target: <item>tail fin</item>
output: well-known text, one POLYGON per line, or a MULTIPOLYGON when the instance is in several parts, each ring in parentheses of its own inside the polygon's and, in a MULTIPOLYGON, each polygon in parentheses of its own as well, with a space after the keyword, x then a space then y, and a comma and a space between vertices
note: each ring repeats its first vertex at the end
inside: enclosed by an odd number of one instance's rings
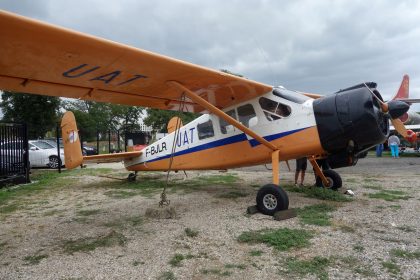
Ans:
POLYGON ((168 123, 167 127, 168 133, 171 133, 176 130, 183 126, 182 120, 179 117, 175 116, 176 117, 172 117, 168 123))
POLYGON ((61 122, 62 136, 64 145, 65 161, 65 165, 67 169, 72 169, 81 165, 83 161, 83 156, 82 154, 80 140, 77 127, 75 118, 73 112, 68 111, 64 115, 61 122))
POLYGON ((408 99, 409 97, 409 77, 407 74, 403 76, 403 80, 402 81, 399 89, 397 93, 392 99, 393 100, 398 99, 408 99))

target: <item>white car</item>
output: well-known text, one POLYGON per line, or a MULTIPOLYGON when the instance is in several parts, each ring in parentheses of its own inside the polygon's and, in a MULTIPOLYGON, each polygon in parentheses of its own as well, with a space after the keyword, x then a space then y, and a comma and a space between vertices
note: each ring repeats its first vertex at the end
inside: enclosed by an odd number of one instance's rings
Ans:
MULTIPOLYGON (((29 158, 29 163, 31 167, 41 167, 58 168, 59 164, 59 158, 57 155, 57 149, 43 140, 28 140, 29 158)), ((21 147, 21 142, 9 142, 0 144, 0 150, 2 155, 4 155, 4 159, 8 158, 12 162, 15 155, 18 161, 18 155, 23 152, 23 147, 21 147)), ((60 156, 62 165, 64 165, 64 150, 60 148, 60 156)))
MULTIPOLYGON (((45 141, 41 140, 28 140, 29 157, 30 165, 33 167, 41 167, 58 168, 59 164, 59 159, 57 155, 57 148, 45 141)), ((63 166, 65 161, 64 154, 64 150, 60 149, 61 166, 63 166)))

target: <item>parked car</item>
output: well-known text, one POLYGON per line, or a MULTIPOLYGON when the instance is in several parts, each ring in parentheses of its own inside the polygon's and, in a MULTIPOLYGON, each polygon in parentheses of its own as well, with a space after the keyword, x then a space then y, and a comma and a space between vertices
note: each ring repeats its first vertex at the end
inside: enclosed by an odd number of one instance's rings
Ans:
MULTIPOLYGON (((82 152, 82 153, 84 156, 97 155, 98 153, 97 149, 94 147, 88 146, 84 144, 83 143, 82 152)), ((55 147, 57 146, 57 142, 56 139, 46 139, 41 141, 45 141, 49 144, 54 146, 55 147)), ((62 143, 62 138, 59 138, 59 142, 60 148, 64 148, 63 141, 62 143)))
MULTIPOLYGON (((29 148, 29 160, 32 167, 45 167, 47 166, 54 169, 59 167, 59 158, 57 154, 57 148, 43 140, 28 140, 29 148)), ((64 149, 60 149, 60 156, 62 167, 65 161, 64 154, 64 149)))
MULTIPOLYGON (((29 159, 29 163, 31 167, 41 167, 58 168, 59 164, 59 158, 57 155, 57 149, 53 146, 43 141, 37 140, 28 140, 29 159)), ((17 155, 22 152, 21 142, 9 142, 0 144, 0 149, 2 154, 17 155)), ((60 149, 60 157, 63 165, 64 161, 64 150, 60 149)))

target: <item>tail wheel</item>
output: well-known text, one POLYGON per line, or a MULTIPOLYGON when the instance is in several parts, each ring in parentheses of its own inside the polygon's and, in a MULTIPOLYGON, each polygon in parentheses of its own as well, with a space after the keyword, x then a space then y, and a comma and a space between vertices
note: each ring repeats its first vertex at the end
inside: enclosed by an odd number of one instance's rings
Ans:
POLYGON ((330 169, 322 171, 325 177, 326 177, 329 182, 329 186, 326 187, 322 182, 322 181, 318 176, 317 178, 316 186, 321 187, 329 188, 333 190, 336 190, 342 187, 342 181, 341 177, 338 173, 331 169, 330 169))
POLYGON ((289 200, 286 192, 280 187, 274 184, 267 184, 260 189, 257 194, 256 199, 257 207, 260 212, 267 215, 273 215, 277 212, 283 210, 288 209, 289 204, 289 200))
POLYGON ((59 166, 59 158, 56 156, 50 156, 49 158, 49 162, 48 164, 49 168, 53 169, 57 169, 59 166))

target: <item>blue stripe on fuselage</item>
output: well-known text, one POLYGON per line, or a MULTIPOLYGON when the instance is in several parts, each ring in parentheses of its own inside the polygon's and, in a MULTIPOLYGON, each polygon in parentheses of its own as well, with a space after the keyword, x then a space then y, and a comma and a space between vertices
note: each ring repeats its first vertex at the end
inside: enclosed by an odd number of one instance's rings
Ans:
MULTIPOLYGON (((218 140, 187 149, 182 151, 176 152, 174 153, 174 157, 187 154, 217 147, 249 140, 251 147, 254 147, 261 144, 257 140, 253 139, 248 140, 245 133, 241 134, 237 135, 218 140)), ((272 141, 306 129, 307 128, 301 128, 300 129, 292 130, 262 137, 268 141, 272 141)), ((164 159, 172 157, 170 155, 166 155, 151 160, 139 163, 137 164, 148 163, 164 159)))

